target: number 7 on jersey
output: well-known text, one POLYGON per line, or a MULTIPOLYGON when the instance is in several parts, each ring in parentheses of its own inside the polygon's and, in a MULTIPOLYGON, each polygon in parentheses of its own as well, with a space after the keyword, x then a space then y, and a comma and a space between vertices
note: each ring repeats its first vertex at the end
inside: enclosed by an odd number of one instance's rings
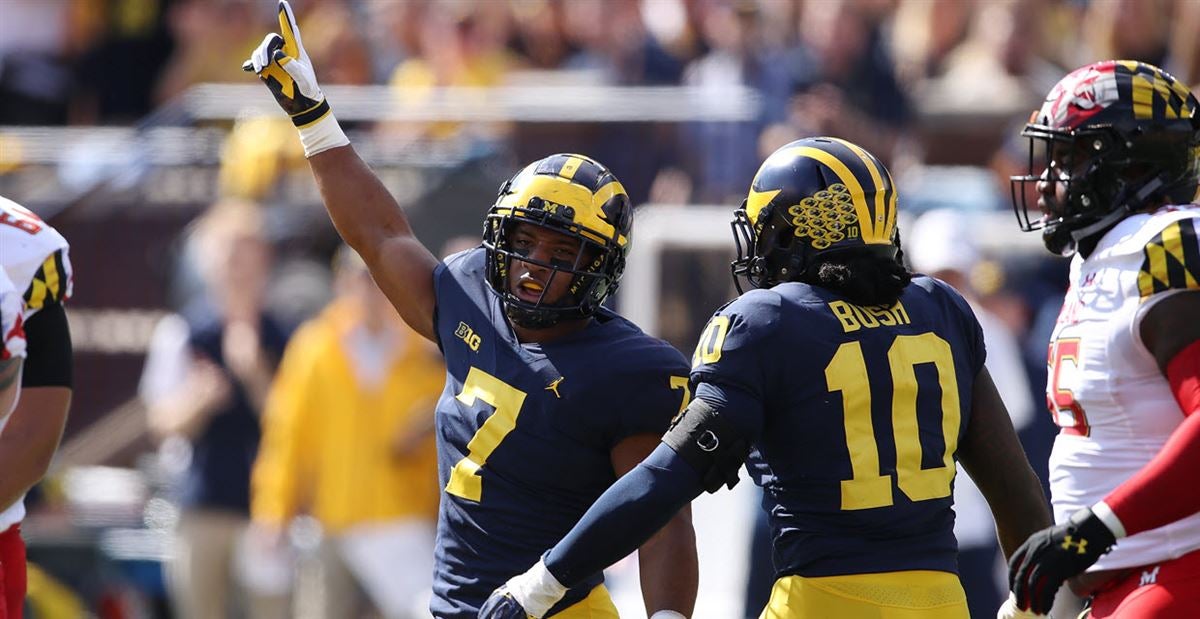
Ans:
POLYGON ((495 412, 483 423, 467 445, 468 454, 454 465, 445 489, 448 493, 466 499, 478 502, 482 495, 482 480, 479 471, 490 455, 514 428, 527 394, 480 369, 472 367, 464 381, 462 391, 455 397, 466 406, 473 406, 478 398, 495 408, 495 412))

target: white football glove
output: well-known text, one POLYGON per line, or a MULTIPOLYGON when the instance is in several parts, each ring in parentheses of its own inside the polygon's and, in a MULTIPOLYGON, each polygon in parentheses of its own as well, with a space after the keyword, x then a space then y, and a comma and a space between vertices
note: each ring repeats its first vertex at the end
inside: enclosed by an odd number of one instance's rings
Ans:
POLYGON ((286 0, 280 0, 278 7, 278 16, 281 34, 269 33, 241 68, 248 72, 254 72, 267 86, 280 106, 289 116, 300 132, 306 155, 310 157, 327 149, 350 143, 332 116, 328 102, 318 84, 311 61, 303 46, 301 36, 293 11, 286 0))

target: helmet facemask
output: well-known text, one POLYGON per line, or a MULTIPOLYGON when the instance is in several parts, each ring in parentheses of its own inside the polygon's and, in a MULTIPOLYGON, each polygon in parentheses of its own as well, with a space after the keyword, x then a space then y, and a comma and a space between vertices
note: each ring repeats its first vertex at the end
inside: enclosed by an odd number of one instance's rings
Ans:
POLYGON ((561 321, 587 318, 599 309, 607 296, 616 290, 624 265, 624 252, 611 241, 592 231, 544 209, 544 202, 536 197, 530 201, 534 206, 513 207, 489 214, 485 221, 483 244, 487 252, 487 279, 494 291, 499 295, 507 316, 515 325, 530 329, 542 329, 552 327, 561 321), (555 260, 545 262, 531 258, 513 246, 513 234, 519 222, 540 227, 579 241, 579 249, 572 263, 555 260), (519 261, 545 269, 549 272, 539 299, 530 301, 513 294, 512 270, 513 261, 519 261), (545 297, 561 278, 570 278, 570 283, 563 298, 552 303, 545 297))
POLYGON ((756 254, 757 236, 745 208, 745 201, 743 205, 734 212, 734 220, 729 223, 734 237, 736 252, 736 259, 730 263, 731 273, 738 294, 744 294, 743 283, 744 278, 748 289, 768 287, 767 274, 764 264, 765 260, 760 256, 756 254))
POLYGON ((769 205, 759 214, 761 225, 752 224, 744 206, 735 211, 735 217, 731 224, 738 256, 731 264, 731 271, 738 294, 744 294, 743 279, 748 289, 768 288, 785 281, 797 280, 811 265, 811 253, 807 246, 796 237, 792 228, 773 216, 773 207, 769 205))
POLYGON ((1111 127, 1085 127, 1073 131, 1059 130, 1031 124, 1021 133, 1030 141, 1028 170, 1025 175, 1011 177, 1012 202, 1022 231, 1042 230, 1043 242, 1049 251, 1068 257, 1081 248, 1086 255, 1102 235, 1127 216, 1164 200, 1188 202, 1195 194, 1195 171, 1190 172, 1179 163, 1195 157, 1179 151, 1194 147, 1181 143, 1177 134, 1144 135, 1125 138, 1111 127), (1061 186, 1043 195, 1036 191, 1036 184, 1043 181, 1061 186), (1030 202, 1032 195, 1040 198, 1046 206, 1046 212, 1030 202))

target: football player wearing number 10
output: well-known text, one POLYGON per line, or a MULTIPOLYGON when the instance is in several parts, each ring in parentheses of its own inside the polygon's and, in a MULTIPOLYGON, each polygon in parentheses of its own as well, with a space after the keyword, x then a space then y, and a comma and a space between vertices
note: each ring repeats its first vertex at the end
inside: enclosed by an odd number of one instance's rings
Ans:
MULTIPOLYGON (((557 542, 605 489, 652 451, 671 420, 689 401, 686 358, 601 305, 618 284, 630 242, 632 207, 623 187, 606 167, 583 155, 556 154, 530 164, 503 185, 485 221, 483 245, 439 261, 415 238, 399 206, 351 147, 317 85, 289 5, 279 3, 281 35, 269 34, 245 67, 257 73, 294 120, 326 206, 341 236, 363 257, 378 285, 411 328, 437 343, 447 360, 447 385, 435 411, 441 495, 431 611, 438 618, 474 617, 491 591, 538 559, 541 551, 557 542)), ((641 584, 647 612, 659 618, 691 614, 697 586, 697 559, 689 514, 685 510, 640 549, 641 584)), ((582 578, 547 613, 561 618, 616 618, 615 608, 598 574, 582 578)))
POLYGON ((540 617, 556 596, 601 569, 644 540, 699 493, 734 484, 743 461, 764 493, 763 506, 770 516, 777 579, 763 618, 967 618, 966 598, 956 573, 956 542, 953 534, 952 487, 957 456, 990 503, 1006 556, 1031 532, 1050 521, 1048 507, 985 366, 985 349, 980 327, 964 298, 942 281, 910 273, 901 265, 896 222, 896 195, 890 174, 876 158, 854 144, 831 138, 809 138, 786 145, 764 161, 734 222, 739 258, 733 263, 736 282, 743 275, 753 288, 717 312, 701 335, 690 373, 696 396, 650 456, 608 490, 574 529, 533 567, 493 594, 480 616, 495 618, 540 617))

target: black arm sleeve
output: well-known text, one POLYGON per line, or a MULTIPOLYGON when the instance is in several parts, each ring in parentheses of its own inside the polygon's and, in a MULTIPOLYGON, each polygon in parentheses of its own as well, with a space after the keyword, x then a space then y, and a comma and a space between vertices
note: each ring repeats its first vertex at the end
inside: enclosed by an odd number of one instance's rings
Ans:
POLYGON ((569 533, 547 553, 544 560, 547 568, 561 584, 572 587, 626 556, 654 535, 681 509, 702 492, 700 477, 694 469, 665 444, 660 444, 647 458, 622 477, 598 499, 569 533))
POLYGON ((73 387, 73 352, 70 331, 64 308, 60 303, 54 302, 46 305, 26 321, 24 327, 26 334, 27 352, 22 379, 22 388, 39 387, 73 387))

